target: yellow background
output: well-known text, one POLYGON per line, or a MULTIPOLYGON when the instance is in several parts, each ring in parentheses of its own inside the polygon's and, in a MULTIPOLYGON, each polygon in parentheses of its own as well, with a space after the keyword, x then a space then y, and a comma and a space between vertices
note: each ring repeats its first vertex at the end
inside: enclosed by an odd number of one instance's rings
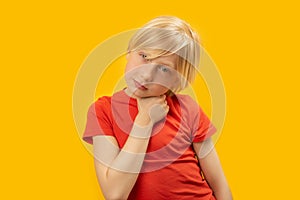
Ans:
POLYGON ((299 119, 299 72, 299 6, 293 1, 223 1, 157 1, 87 1, 82 2, 70 1, 20 1, 0 3, 1 37, 1 71, 0 75, 1 103, 1 136, 0 199, 102 199, 94 172, 92 157, 81 142, 74 123, 72 109, 72 97, 73 85, 80 66, 89 53, 100 43, 109 37, 122 31, 139 27, 150 19, 159 15, 175 15, 188 21, 201 35, 205 48, 218 66, 225 85, 227 97, 227 114, 224 129, 216 145, 226 175, 235 199, 247 200, 260 199, 298 199, 299 159, 299 131, 297 126, 299 119))

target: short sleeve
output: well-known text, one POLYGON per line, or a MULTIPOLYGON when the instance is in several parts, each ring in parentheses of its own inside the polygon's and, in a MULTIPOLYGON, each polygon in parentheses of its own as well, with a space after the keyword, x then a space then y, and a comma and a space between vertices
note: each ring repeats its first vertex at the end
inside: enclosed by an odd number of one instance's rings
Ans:
POLYGON ((192 131, 192 142, 201 142, 207 139, 213 135, 216 131, 216 129, 207 116, 199 106, 198 109, 199 107, 198 111, 195 116, 192 131))
POLYGON ((89 107, 87 115, 87 119, 86 126, 85 130, 83 134, 83 140, 91 144, 93 144, 93 136, 100 135, 108 135, 112 136, 114 135, 112 125, 111 114, 110 110, 111 106, 108 99, 104 97, 103 97, 99 99, 89 107))

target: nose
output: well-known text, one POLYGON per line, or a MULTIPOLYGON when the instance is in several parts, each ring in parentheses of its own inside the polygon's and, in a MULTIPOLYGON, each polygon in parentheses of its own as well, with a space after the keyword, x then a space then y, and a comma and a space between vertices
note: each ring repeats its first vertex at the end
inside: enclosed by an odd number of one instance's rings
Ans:
POLYGON ((155 71, 155 67, 152 65, 146 65, 148 66, 143 66, 142 71, 141 69, 141 73, 140 75, 142 79, 146 82, 150 82, 154 80, 153 79, 155 71))

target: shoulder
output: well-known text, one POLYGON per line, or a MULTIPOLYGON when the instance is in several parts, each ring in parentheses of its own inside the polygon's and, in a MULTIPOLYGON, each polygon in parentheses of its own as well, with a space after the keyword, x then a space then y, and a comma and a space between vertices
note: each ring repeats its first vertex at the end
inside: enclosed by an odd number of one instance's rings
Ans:
POLYGON ((98 98, 93 104, 97 107, 107 106, 111 105, 112 100, 120 99, 124 98, 124 96, 123 91, 119 91, 115 93, 111 96, 103 96, 98 98))
POLYGON ((99 110, 99 112, 103 111, 107 112, 111 110, 117 103, 115 102, 120 102, 124 103, 129 101, 125 99, 128 98, 125 94, 123 90, 122 90, 115 93, 111 96, 104 96, 100 97, 95 101, 91 104, 90 109, 92 109, 98 112, 99 110))
POLYGON ((103 97, 99 97, 94 103, 94 104, 99 106, 100 105, 106 105, 110 103, 111 102, 111 98, 113 97, 110 96, 101 96, 103 97))
POLYGON ((100 97, 90 105, 89 110, 89 112, 96 112, 96 113, 106 110, 110 107, 109 104, 110 106, 111 97, 109 96, 102 96, 104 97, 100 97))

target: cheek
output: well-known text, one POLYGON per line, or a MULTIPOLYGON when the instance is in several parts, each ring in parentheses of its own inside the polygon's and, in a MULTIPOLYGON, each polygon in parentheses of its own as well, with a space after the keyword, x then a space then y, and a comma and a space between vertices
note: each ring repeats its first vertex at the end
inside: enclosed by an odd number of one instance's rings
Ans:
POLYGON ((125 72, 126 72, 130 71, 132 67, 129 62, 128 62, 125 67, 125 72))
POLYGON ((136 71, 134 69, 138 67, 138 64, 132 61, 128 61, 125 68, 125 72, 136 71))
POLYGON ((168 88, 169 89, 173 89, 173 88, 178 86, 179 80, 177 76, 158 76, 155 78, 155 82, 163 86, 168 88))
POLYGON ((168 87, 163 86, 159 84, 155 84, 157 85, 153 85, 151 89, 151 90, 156 92, 157 93, 163 94, 167 92, 169 89, 168 87))
POLYGON ((125 69, 125 78, 127 81, 136 77, 139 76, 140 72, 138 71, 140 71, 138 67, 133 63, 129 62, 131 63, 127 63, 125 69))

